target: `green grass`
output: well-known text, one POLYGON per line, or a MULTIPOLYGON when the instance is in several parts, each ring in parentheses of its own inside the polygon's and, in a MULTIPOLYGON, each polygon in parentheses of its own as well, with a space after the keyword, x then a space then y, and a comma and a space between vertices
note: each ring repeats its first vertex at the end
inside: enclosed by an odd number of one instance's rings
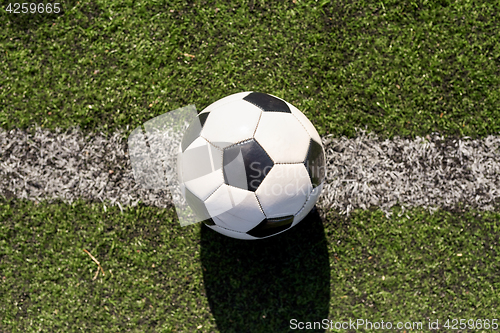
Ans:
POLYGON ((439 319, 442 324, 447 318, 493 318, 500 313, 498 270, 500 263, 499 244, 500 216, 498 212, 458 211, 454 213, 439 211, 432 215, 418 208, 404 213, 396 208, 389 219, 377 210, 356 212, 348 219, 329 212, 327 221, 314 214, 290 231, 269 240, 244 242, 227 238, 199 225, 181 228, 168 210, 146 207, 127 209, 122 213, 116 208, 103 209, 102 204, 75 203, 71 205, 19 201, 13 202, 1 201, 0 208, 2 222, 0 229, 0 296, 0 331, 101 332, 129 331, 186 332, 285 332, 292 318, 305 322, 329 318, 335 321, 363 318, 373 321, 427 321, 439 319), (93 279, 98 266, 83 249, 87 250, 100 261, 105 273, 93 279))
POLYGON ((3 12, 0 17, 4 24, 0 36, 0 124, 3 128, 28 127, 37 124, 49 128, 79 126, 87 130, 112 130, 130 125, 130 130, 152 117, 194 102, 200 109, 228 94, 248 90, 268 92, 284 98, 304 111, 323 134, 354 136, 356 127, 367 128, 383 137, 424 135, 436 131, 448 136, 483 136, 500 132, 500 55, 498 2, 442 1, 295 1, 265 3, 261 1, 77 1, 71 0, 63 7, 64 14, 45 16, 38 14, 14 15, 3 12))

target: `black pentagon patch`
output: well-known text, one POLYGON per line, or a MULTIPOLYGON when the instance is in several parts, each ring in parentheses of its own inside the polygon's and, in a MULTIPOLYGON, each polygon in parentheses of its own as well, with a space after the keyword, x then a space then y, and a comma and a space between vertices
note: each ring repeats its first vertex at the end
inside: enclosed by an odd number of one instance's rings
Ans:
POLYGON ((208 219, 212 220, 211 219, 211 217, 203 201, 200 199, 195 195, 187 188, 185 188, 185 197, 186 201, 197 216, 200 220, 204 221, 208 219))
POLYGON ((280 112, 291 113, 291 112, 287 104, 282 100, 270 95, 263 93, 257 92, 253 92, 243 98, 243 99, 255 105, 260 108, 264 111, 276 112, 280 112))
POLYGON ((201 126, 203 127, 210 112, 204 112, 206 113, 199 114, 198 117, 200 120, 201 126))
POLYGON ((206 220, 204 220, 203 223, 210 226, 216 225, 212 218, 206 220))
POLYGON ((191 143, 198 138, 205 122, 210 112, 206 112, 198 115, 189 126, 183 136, 183 138, 181 144, 182 152, 184 152, 191 143))
POLYGON ((274 164, 272 160, 258 142, 253 139, 251 139, 226 148, 223 152, 223 168, 224 180, 226 184, 246 190, 252 191, 256 191, 259 186, 274 164))
POLYGON ((293 215, 286 216, 277 218, 271 218, 265 219, 255 227, 246 233, 252 236, 261 238, 273 235, 287 229, 292 225, 294 217, 293 215))
POLYGON ((311 139, 306 159, 304 162, 306 168, 309 174, 311 182, 314 188, 321 184, 325 178, 325 157, 321 145, 312 139, 311 139))

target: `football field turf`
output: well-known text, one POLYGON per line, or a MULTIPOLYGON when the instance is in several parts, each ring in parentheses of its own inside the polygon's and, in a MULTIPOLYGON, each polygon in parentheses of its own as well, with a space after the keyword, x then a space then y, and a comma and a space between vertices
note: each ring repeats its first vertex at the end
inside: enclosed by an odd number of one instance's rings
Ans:
MULTIPOLYGON (((474 319, 458 330, 491 331, 495 319, 500 320, 500 250, 500 52, 499 3, 462 1, 274 1, 67 1, 59 14, 13 14, 2 3, 0 47, 0 332, 292 332, 291 320, 306 323, 327 319, 336 322, 362 321, 395 323, 391 331, 429 331, 428 322, 438 320, 441 329, 448 319, 474 319), (265 240, 246 242, 220 236, 199 224, 181 228, 166 193, 136 189, 126 154, 126 139, 131 130, 155 116, 192 103, 200 110, 219 98, 240 91, 261 91, 281 97, 301 109, 318 129, 324 141, 328 159, 327 185, 315 211, 290 231, 265 240), (422 322, 410 329, 404 324, 422 322)), ((308 331, 331 331, 323 327, 308 331)))

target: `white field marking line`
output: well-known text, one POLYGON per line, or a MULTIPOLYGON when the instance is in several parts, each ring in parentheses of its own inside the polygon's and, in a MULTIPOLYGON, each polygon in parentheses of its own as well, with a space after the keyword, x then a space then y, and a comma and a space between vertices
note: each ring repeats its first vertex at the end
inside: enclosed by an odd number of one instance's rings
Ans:
MULTIPOLYGON (((373 134, 360 131, 355 139, 323 137, 327 159, 326 180, 318 205, 322 210, 336 209, 342 214, 348 214, 355 208, 367 209, 371 206, 380 207, 387 215, 395 204, 404 208, 423 207, 431 211, 440 208, 452 208, 460 202, 466 207, 492 211, 500 201, 500 136, 491 136, 478 140, 467 139, 447 140, 437 134, 414 140, 398 138, 382 141, 373 134)), ((136 185, 127 152, 127 141, 119 131, 107 138, 101 134, 85 134, 76 129, 69 131, 49 131, 38 128, 32 136, 21 130, 4 131, 0 129, 0 193, 4 196, 38 201, 43 200, 51 201, 60 199, 69 203, 81 198, 91 201, 99 201, 120 207, 137 205, 140 200, 147 205, 163 208, 172 207, 168 192, 164 190, 145 190, 136 185)))

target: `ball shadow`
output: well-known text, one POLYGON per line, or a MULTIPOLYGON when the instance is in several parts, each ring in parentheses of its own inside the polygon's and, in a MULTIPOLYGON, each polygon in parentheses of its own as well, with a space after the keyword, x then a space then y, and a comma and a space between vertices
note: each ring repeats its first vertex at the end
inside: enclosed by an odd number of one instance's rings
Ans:
MULTIPOLYGON (((319 322, 328 317, 330 296, 330 274, 327 244, 321 219, 315 208, 306 218, 293 228, 279 235, 266 239, 254 241, 247 241, 232 239, 214 232, 205 226, 201 227, 201 258, 204 282, 207 298, 218 328, 222 332, 291 332, 291 320, 295 318, 299 322, 319 322)), ((315 332, 325 332, 323 328, 315 332)))

